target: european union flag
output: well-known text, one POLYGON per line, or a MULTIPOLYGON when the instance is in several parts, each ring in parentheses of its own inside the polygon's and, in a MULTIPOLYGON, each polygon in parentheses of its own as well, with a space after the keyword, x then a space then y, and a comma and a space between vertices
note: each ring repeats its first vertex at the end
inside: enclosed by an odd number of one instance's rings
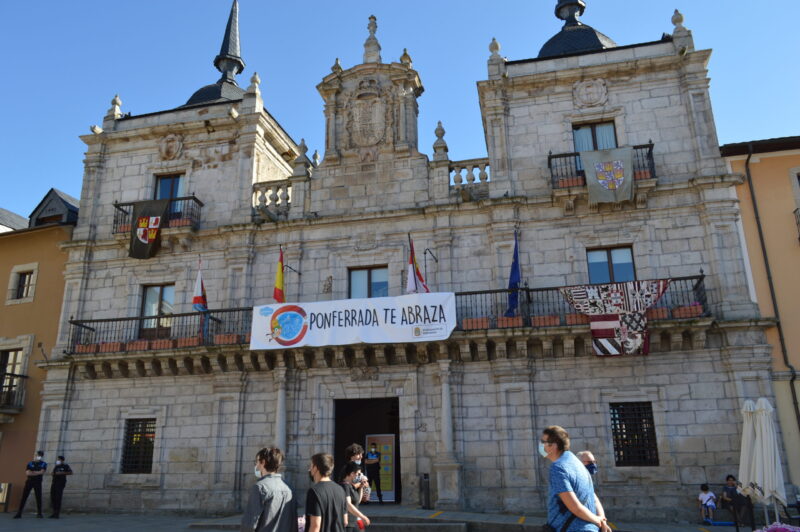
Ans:
POLYGON ((521 272, 519 260, 517 232, 514 232, 515 241, 512 266, 511 267, 508 287, 510 291, 508 295, 508 307, 504 315, 506 317, 513 317, 517 314, 519 303, 519 291, 518 291, 521 280, 521 272))

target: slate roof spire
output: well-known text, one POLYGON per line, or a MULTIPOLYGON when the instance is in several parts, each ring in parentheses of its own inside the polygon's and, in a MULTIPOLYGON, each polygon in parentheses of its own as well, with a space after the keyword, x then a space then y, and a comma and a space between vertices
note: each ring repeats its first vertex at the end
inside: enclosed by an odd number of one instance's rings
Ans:
POLYGON ((214 58, 214 65, 222 74, 220 81, 236 84, 235 76, 243 71, 245 64, 241 56, 239 33, 238 15, 239 11, 238 4, 238 0, 234 0, 231 9, 219 55, 214 58))

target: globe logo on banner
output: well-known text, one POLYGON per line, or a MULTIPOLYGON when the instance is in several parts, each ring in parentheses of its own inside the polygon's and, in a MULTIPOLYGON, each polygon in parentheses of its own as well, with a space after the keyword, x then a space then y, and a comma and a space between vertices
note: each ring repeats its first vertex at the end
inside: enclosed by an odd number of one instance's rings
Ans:
POLYGON ((136 225, 136 233, 138 240, 144 244, 148 244, 152 242, 156 239, 158 231, 161 221, 161 217, 157 216, 151 216, 149 217, 138 217, 136 225))
POLYGON ((280 345, 285 346, 291 346, 300 342, 305 336, 308 329, 308 325, 306 312, 299 306, 295 305, 286 305, 274 310, 270 308, 262 308, 261 313, 263 316, 270 317, 270 329, 267 335, 267 341, 274 341, 280 345))
POLYGON ((624 168, 622 160, 615 160, 595 164, 596 177, 599 184, 606 190, 617 190, 624 180, 624 168))

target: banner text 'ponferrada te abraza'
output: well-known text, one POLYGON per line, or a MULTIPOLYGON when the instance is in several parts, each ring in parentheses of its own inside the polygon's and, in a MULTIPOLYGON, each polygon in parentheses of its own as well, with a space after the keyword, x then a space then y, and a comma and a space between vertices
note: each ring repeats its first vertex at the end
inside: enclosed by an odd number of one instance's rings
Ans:
POLYGON ((396 343, 423 342, 448 339, 456 324, 455 293, 424 293, 395 297, 356 299, 306 303, 271 304, 254 307, 250 348, 254 350, 284 349, 288 347, 342 345, 362 343, 396 343))

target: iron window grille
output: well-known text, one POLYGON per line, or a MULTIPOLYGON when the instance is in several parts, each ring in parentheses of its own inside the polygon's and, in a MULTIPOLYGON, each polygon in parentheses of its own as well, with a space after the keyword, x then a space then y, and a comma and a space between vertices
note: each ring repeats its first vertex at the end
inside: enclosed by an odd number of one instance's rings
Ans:
POLYGON ((152 468, 156 423, 156 418, 126 420, 126 426, 121 468, 121 474, 151 474, 152 468))
POLYGON ((659 462, 654 421, 651 402, 610 403, 611 423, 616 466, 658 466, 659 462))

